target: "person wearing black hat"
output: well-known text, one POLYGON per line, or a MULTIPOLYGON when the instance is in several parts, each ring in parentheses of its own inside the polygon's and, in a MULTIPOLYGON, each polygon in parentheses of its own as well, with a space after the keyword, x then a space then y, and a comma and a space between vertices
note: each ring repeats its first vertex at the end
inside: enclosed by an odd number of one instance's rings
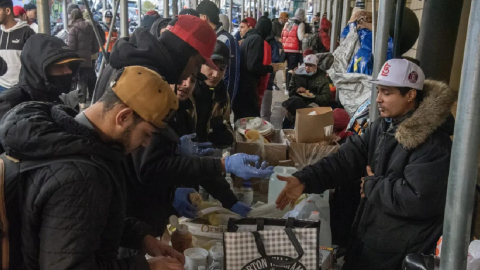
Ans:
POLYGON ((207 21, 212 28, 216 31, 217 35, 217 39, 225 43, 229 49, 230 53, 230 62, 225 73, 224 82, 226 84, 229 97, 231 103, 235 99, 238 91, 239 86, 240 74, 240 50, 235 39, 228 31, 225 27, 220 21, 219 14, 220 16, 220 11, 216 5, 212 2, 208 0, 204 0, 198 4, 197 10, 200 15, 200 19, 207 21))
POLYGON ((230 107, 229 96, 225 85, 223 82, 223 78, 229 64, 230 56, 228 47, 224 43, 217 40, 216 46, 211 58, 219 70, 204 64, 201 68, 201 73, 206 77, 206 81, 199 81, 193 95, 196 104, 197 118, 197 124, 196 128, 198 141, 203 142, 211 142, 216 148, 225 148, 231 146, 234 141, 232 128, 230 122, 230 107))
MULTIPOLYGON (((109 35, 111 23, 112 17, 113 19, 113 14, 110 10, 106 10, 104 13, 104 20, 98 23, 102 29, 104 33, 105 39, 107 40, 109 35)), ((119 33, 118 32, 114 25, 111 27, 113 27, 112 36, 110 40, 109 46, 107 49, 105 43, 104 48, 108 58, 110 57, 110 54, 118 38, 119 33)), ((100 48, 99 52, 99 56, 97 61, 97 65, 96 69, 99 70, 101 62, 102 62, 103 54, 100 48)))
POLYGON ((27 22, 30 26, 35 32, 36 33, 38 33, 37 14, 37 9, 35 4, 31 3, 23 5, 26 12, 27 18, 27 22))
POLYGON ((184 9, 178 14, 181 15, 191 15, 193 16, 200 17, 200 16, 199 12, 194 9, 188 8, 189 9, 184 9))

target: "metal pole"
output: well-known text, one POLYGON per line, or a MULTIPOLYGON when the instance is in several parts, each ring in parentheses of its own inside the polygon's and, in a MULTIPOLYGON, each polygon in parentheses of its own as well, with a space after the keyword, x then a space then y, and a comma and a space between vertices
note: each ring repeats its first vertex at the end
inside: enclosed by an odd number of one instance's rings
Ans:
POLYGON ((129 36, 128 17, 128 1, 126 0, 120 0, 120 27, 121 37, 127 37, 129 36))
POLYGON ((400 53, 400 45, 399 47, 400 41, 400 37, 402 29, 403 16, 406 0, 397 0, 396 10, 395 25, 394 38, 393 40, 394 44, 393 48, 394 52, 394 58, 397 58, 401 56, 400 53))
POLYGON ((326 10, 327 14, 327 18, 330 22, 332 19, 332 1, 334 0, 327 0, 326 10))
POLYGON ((340 12, 339 7, 339 1, 341 0, 334 0, 333 3, 333 16, 332 25, 330 51, 331 52, 333 53, 335 50, 336 49, 338 36, 339 36, 337 32, 339 32, 339 16, 340 12))
POLYGON ((242 0, 241 15, 241 20, 245 19, 245 9, 246 11, 245 7, 246 1, 244 0, 242 0))
MULTIPOLYGON (((69 0, 64 0, 62 3, 62 8, 63 22, 63 26, 64 30, 68 31, 68 15, 67 8, 68 4, 67 1, 69 0)), ((93 22, 93 19, 92 20, 93 22)))
POLYGON ((345 27, 347 25, 351 15, 351 9, 350 5, 351 1, 349 0, 343 0, 343 6, 342 17, 341 28, 345 27))
POLYGON ((257 21, 257 13, 259 12, 256 12, 257 6, 257 0, 254 0, 253 9, 253 19, 254 17, 257 21))
MULTIPOLYGON (((393 9, 394 1, 390 0, 380 0, 379 4, 377 34, 375 42, 376 44, 376 50, 374 56, 374 65, 372 75, 373 78, 376 78, 386 60, 387 54, 388 43, 390 24, 391 18, 393 15, 393 9)), ((377 90, 375 85, 373 84, 371 94, 370 117, 370 123, 373 123, 379 116, 378 106, 376 102, 377 94, 377 90)))
POLYGON ((138 13, 137 18, 137 25, 138 23, 137 27, 140 27, 141 25, 142 17, 141 19, 142 11, 142 5, 141 0, 137 0, 137 9, 138 13))
POLYGON ((101 14, 105 14, 105 11, 108 10, 108 5, 107 0, 103 0, 102 3, 103 9, 103 13, 101 14))
MULTIPOLYGON (((94 33, 96 37, 98 43, 102 51, 103 55, 106 55, 104 47, 102 45, 102 40, 100 36, 100 34, 97 27, 93 27, 94 33)), ((85 4, 85 9, 86 9, 92 21, 92 26, 94 22, 93 18, 93 15, 90 8, 89 4, 87 0, 83 0, 84 6, 85 4)))
POLYGON ((466 269, 468 246, 470 242, 470 228, 472 217, 475 188, 478 170, 478 152, 480 141, 479 132, 480 134, 480 94, 478 90, 480 86, 480 64, 478 60, 480 56, 480 19, 478 12, 480 8, 480 0, 472 0, 464 54, 458 104, 456 122, 455 120, 455 135, 453 139, 453 143, 447 193, 444 223, 441 255, 440 270, 461 269, 466 269))
POLYGON ((375 50, 375 43, 376 25, 376 13, 375 9, 376 5, 375 2, 377 1, 373 1, 372 4, 372 54, 374 54, 375 50))
POLYGON ((47 0, 37 0, 37 10, 38 14, 37 18, 38 18, 39 33, 51 34, 50 25, 50 15, 49 17, 50 12, 49 5, 49 1, 47 0))
MULTIPOLYGON (((169 0, 163 0, 164 6, 164 18, 168 18, 169 16, 169 0)), ((198 7, 198 0, 196 0, 196 5, 197 3, 196 7, 197 5, 198 7)))
POLYGON ((229 0, 229 7, 230 5, 229 14, 229 19, 230 21, 229 26, 230 28, 225 30, 228 30, 226 31, 230 33, 231 32, 231 28, 230 30, 232 24, 233 16, 233 2, 234 4, 233 0, 229 0))
POLYGON ((323 18, 323 15, 326 11, 327 0, 321 0, 320 11, 320 21, 321 23, 321 19, 323 18))

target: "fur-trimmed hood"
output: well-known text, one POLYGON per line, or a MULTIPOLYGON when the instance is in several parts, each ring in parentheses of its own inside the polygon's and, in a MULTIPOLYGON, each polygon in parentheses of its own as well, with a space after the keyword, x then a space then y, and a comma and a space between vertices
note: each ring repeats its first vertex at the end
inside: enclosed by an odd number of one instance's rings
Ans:
POLYGON ((429 136, 439 128, 445 128, 452 136, 453 132, 453 118, 451 115, 451 109, 456 99, 456 94, 448 85, 442 82, 431 80, 426 80, 424 86, 424 98, 418 107, 411 116, 400 124, 395 135, 396 140, 407 149, 414 149, 426 141, 429 136))

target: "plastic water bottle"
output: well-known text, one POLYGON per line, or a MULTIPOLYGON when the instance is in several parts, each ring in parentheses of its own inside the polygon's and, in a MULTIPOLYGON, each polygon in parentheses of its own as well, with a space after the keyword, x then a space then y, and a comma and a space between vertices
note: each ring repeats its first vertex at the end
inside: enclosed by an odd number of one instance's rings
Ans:
POLYGON ((292 174, 298 171, 296 168, 292 167, 276 166, 274 169, 274 173, 271 175, 269 183, 268 198, 268 204, 274 204, 276 201, 279 195, 287 183, 279 180, 278 181, 277 175, 284 176, 289 177, 287 176, 292 176, 292 174))

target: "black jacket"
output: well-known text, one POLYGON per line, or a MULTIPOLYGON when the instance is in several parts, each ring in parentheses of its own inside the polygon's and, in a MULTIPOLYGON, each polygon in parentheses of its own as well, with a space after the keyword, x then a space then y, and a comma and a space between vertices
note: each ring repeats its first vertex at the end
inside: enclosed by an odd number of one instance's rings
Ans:
POLYGON ((212 90, 211 90, 209 86, 202 81, 198 81, 195 89, 193 95, 196 105, 197 124, 196 127, 198 141, 203 142, 210 142, 217 148, 226 148, 232 146, 234 142, 233 130, 230 121, 230 104, 226 86, 222 81, 212 90), (213 91, 212 107, 201 106, 200 102, 202 94, 208 91, 213 91), (201 119, 202 115, 204 118, 206 114, 207 119, 201 119), (205 110, 202 112, 199 110, 205 110))
POLYGON ((449 112, 454 101, 453 91, 445 84, 440 82, 426 81, 424 88, 425 98, 411 116, 399 123, 389 123, 384 119, 377 120, 360 136, 351 136, 338 152, 294 174, 306 185, 305 193, 320 193, 327 189, 335 188, 348 183, 358 183, 359 179, 365 176, 367 164, 375 175, 365 177, 364 192, 366 196, 359 207, 353 230, 355 234, 354 240, 349 248, 344 269, 370 269, 401 269, 401 263, 406 255, 410 253, 432 254, 442 231, 445 206, 451 147, 452 143, 450 137, 453 133, 453 118, 449 112))
MULTIPOLYGON (((60 89, 48 83, 45 78, 47 77, 45 68, 50 64, 62 59, 71 58, 79 58, 78 54, 67 46, 61 39, 50 35, 42 34, 36 34, 29 38, 20 57, 22 66, 20 72, 19 83, 10 89, 0 94, 0 119, 11 109, 22 102, 31 101, 40 101, 61 103, 59 95, 70 91, 70 89, 60 89)), ((72 64, 73 75, 78 71, 78 64, 72 64)))
POLYGON ((239 90, 236 98, 233 102, 232 106, 235 113, 235 118, 238 118, 238 110, 246 109, 244 107, 251 107, 251 112, 258 115, 243 115, 240 117, 253 116, 259 116, 260 112, 258 98, 257 94, 258 82, 261 77, 273 72, 273 67, 263 65, 264 45, 264 38, 260 35, 256 29, 251 29, 246 33, 240 46, 240 81, 239 90))
POLYGON ((26 172, 20 190, 21 221, 23 261, 27 269, 149 269, 144 256, 132 257, 121 260, 116 259, 119 246, 140 249, 143 238, 148 234, 153 234, 151 228, 132 218, 126 219, 125 210, 125 179, 119 166, 124 156, 123 147, 117 144, 108 144, 103 142, 95 131, 77 122, 74 118, 77 112, 63 105, 56 105, 40 102, 31 102, 23 104, 8 112, 0 124, 0 138, 4 144, 7 155, 20 160, 33 160, 58 159, 74 155, 93 160, 108 170, 103 170, 96 166, 81 162, 69 161, 57 162, 26 172))
POLYGON ((106 66, 95 87, 94 101, 97 101, 103 94, 110 78, 114 71, 127 66, 140 65, 156 71, 160 74, 171 84, 175 84, 183 71, 190 57, 197 52, 192 47, 170 32, 165 32, 158 41, 148 30, 138 27, 130 37, 119 39, 115 44, 110 57, 110 63, 106 66), (175 55, 175 60, 172 56, 175 55))
POLYGON ((272 25, 272 33, 276 39, 278 41, 281 36, 284 26, 279 22, 278 18, 277 18, 273 20, 272 25))
POLYGON ((300 97, 308 104, 313 102, 320 106, 329 106, 332 99, 330 91, 329 82, 324 71, 318 68, 316 73, 311 76, 294 74, 291 79, 288 88, 290 97, 295 95, 300 97), (308 90, 315 95, 315 98, 307 98, 300 95, 296 92, 299 87, 303 87, 308 90))
POLYGON ((168 222, 168 217, 175 213, 172 203, 174 198, 174 192, 177 187, 192 187, 197 188, 199 184, 210 194, 215 198, 219 200, 225 208, 229 209, 238 201, 225 180, 221 173, 222 167, 220 159, 211 157, 207 157, 189 156, 185 157, 176 155, 177 142, 173 142, 169 137, 159 133, 153 136, 151 143, 147 148, 138 150, 132 155, 134 167, 136 173, 139 181, 130 181, 131 186, 128 189, 130 200, 130 209, 133 216, 138 218, 155 228, 157 236, 161 236, 168 222))

